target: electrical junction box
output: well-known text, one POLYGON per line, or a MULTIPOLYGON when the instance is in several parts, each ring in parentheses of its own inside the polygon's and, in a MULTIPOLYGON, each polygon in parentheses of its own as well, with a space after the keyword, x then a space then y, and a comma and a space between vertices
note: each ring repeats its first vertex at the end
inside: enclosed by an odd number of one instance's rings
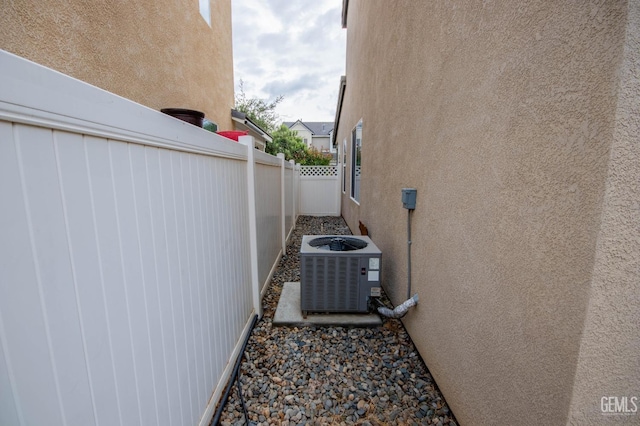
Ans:
POLYGON ((415 210, 416 202, 417 190, 414 188, 402 188, 402 198, 403 208, 411 210, 415 210))

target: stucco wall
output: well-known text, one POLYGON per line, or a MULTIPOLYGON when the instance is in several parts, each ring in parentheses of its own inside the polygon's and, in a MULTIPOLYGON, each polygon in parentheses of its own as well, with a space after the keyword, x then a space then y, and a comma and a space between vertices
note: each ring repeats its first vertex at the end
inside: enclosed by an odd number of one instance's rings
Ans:
MULTIPOLYGON (((566 424, 573 415, 587 406, 599 410, 599 401, 580 396, 588 386, 575 377, 576 368, 599 368, 586 350, 583 330, 591 321, 593 288, 606 286, 604 277, 616 264, 605 260, 614 248, 637 258, 638 251, 633 238, 608 245, 601 240, 616 237, 600 225, 609 210, 602 205, 620 173, 613 172, 617 150, 628 151, 638 132, 625 125, 618 106, 618 84, 623 55, 627 2, 438 2, 349 0, 347 30, 347 84, 337 140, 347 138, 359 119, 363 118, 361 205, 343 196, 343 215, 355 234, 360 220, 368 227, 370 236, 383 251, 384 286, 395 304, 406 299, 406 213, 401 204, 401 187, 418 188, 417 206, 412 220, 413 291, 420 294, 420 304, 403 321, 461 424, 566 424), (616 135, 623 129, 632 131, 627 140, 616 135)), ((638 346, 637 316, 623 313, 639 304, 631 298, 609 317, 613 323, 621 321, 630 335, 617 334, 614 340, 628 342, 625 354, 638 346)), ((637 186, 620 189, 624 196, 637 199, 637 186)), ((639 278, 632 262, 623 280, 639 278)), ((639 103, 637 92, 627 91, 629 102, 639 103)), ((638 228, 638 222, 627 213, 628 226, 638 228)), ((621 383, 637 383, 631 375, 619 378, 621 383)), ((587 414, 597 422, 600 412, 587 414)))
POLYGON ((592 279, 589 303, 582 340, 570 414, 570 423, 576 425, 625 424, 640 424, 640 183, 640 1, 630 2, 623 62, 621 67, 615 125, 609 159, 609 167, 592 279), (626 399, 628 410, 639 410, 632 414, 610 413, 603 415, 601 410, 610 411, 611 396, 621 403, 626 399), (633 405, 629 400, 633 397, 637 398, 633 405))
POLYGON ((49 0, 11 0, 3 2, 0 12, 0 48, 74 77, 152 108, 180 107, 201 110, 222 129, 232 129, 230 110, 233 106, 233 75, 230 0, 211 0, 211 28, 200 15, 197 1, 157 0, 89 2, 78 0, 61 1, 49 0))

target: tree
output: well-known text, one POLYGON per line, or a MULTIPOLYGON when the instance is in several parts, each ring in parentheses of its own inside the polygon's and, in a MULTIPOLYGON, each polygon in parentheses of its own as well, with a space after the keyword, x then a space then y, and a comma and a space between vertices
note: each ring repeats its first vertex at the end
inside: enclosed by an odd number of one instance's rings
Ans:
POLYGON ((282 124, 276 131, 272 132, 272 142, 267 143, 266 152, 275 155, 281 152, 285 154, 285 160, 289 160, 293 159, 296 163, 303 165, 329 165, 332 156, 322 153, 314 148, 308 148, 296 131, 289 129, 286 125, 282 124))
POLYGON ((307 149, 305 157, 298 161, 301 165, 329 165, 332 158, 332 154, 326 154, 321 152, 314 147, 312 147, 307 149))
POLYGON ((301 137, 299 137, 295 131, 289 129, 286 125, 282 124, 278 129, 271 133, 272 141, 267 143, 266 152, 273 155, 276 155, 281 152, 285 154, 285 160, 293 159, 297 162, 306 155, 307 148, 301 137))
POLYGON ((244 82, 240 79, 239 92, 235 97, 235 109, 246 114, 248 118, 270 134, 277 129, 277 125, 279 118, 275 110, 278 104, 284 99, 284 95, 280 95, 270 102, 259 98, 247 98, 244 88, 244 82))
POLYGON ((278 96, 274 101, 269 102, 265 100, 257 98, 247 98, 244 88, 244 82, 240 79, 239 91, 235 99, 235 109, 246 114, 249 119, 272 135, 272 142, 268 142, 266 148, 266 152, 275 155, 281 152, 285 154, 286 161, 293 159, 297 163, 304 165, 328 165, 332 156, 321 153, 313 148, 309 149, 296 132, 291 130, 283 124, 278 127, 276 123, 280 120, 275 110, 277 106, 283 99, 282 95, 278 96))

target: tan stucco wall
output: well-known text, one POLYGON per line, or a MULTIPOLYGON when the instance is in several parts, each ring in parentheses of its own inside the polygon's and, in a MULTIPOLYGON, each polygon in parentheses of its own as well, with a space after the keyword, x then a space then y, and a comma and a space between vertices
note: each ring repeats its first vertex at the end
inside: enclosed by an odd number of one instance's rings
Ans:
POLYGON ((233 77, 231 15, 230 0, 211 0, 212 22, 211 28, 200 15, 198 1, 162 0, 119 1, 47 0, 11 0, 3 2, 0 8, 0 48, 74 77, 152 108, 181 107, 203 111, 209 119, 218 123, 220 129, 232 129, 230 110, 233 106, 233 77))
MULTIPOLYGON (((637 154, 638 128, 626 124, 631 107, 622 107, 621 99, 638 108, 637 87, 619 93, 628 5, 625 1, 597 2, 398 2, 350 0, 347 27, 347 84, 336 141, 346 140, 359 119, 363 119, 362 177, 360 207, 344 195, 342 213, 355 234, 360 219, 383 252, 384 287, 396 304, 406 299, 406 212, 401 205, 401 187, 415 187, 419 191, 412 226, 413 291, 420 294, 420 303, 403 321, 461 424, 565 424, 584 417, 595 423, 601 420, 600 393, 628 391, 640 395, 637 371, 640 349, 638 325, 638 160, 618 158, 637 154), (620 343, 622 364, 602 369, 598 357, 604 357, 603 343, 620 343), (616 272, 618 251, 629 258, 623 272, 616 272), (610 339, 596 341, 609 324, 617 325, 610 339), (589 389, 588 379, 595 369, 601 388, 589 389), (616 281, 615 297, 607 298, 605 287, 616 281), (624 215, 618 215, 618 196, 627 202, 624 215), (609 371, 617 375, 611 386, 606 385, 609 371), (618 239, 617 233, 628 230, 630 237, 618 239), (619 301, 616 310, 601 307, 619 301), (623 299, 623 288, 636 292, 623 299), (616 230, 619 220, 628 228, 616 230), (636 368, 624 375, 620 368, 636 368)), ((617 421, 638 421, 639 417, 627 416, 617 421)))
POLYGON ((630 2, 616 111, 616 120, 610 152, 607 179, 588 306, 571 406, 570 423, 576 425, 627 424, 640 424, 640 412, 624 417, 617 415, 601 415, 601 401, 603 397, 615 397, 621 402, 626 396, 629 410, 640 409, 640 161, 640 1, 630 2), (629 401, 631 397, 636 397, 635 406, 629 401))

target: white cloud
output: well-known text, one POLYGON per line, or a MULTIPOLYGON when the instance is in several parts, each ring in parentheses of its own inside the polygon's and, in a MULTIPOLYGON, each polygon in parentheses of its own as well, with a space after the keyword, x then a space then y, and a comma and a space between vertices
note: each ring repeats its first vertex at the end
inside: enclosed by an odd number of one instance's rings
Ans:
POLYGON ((310 121, 333 121, 338 93, 340 76, 344 74, 346 31, 340 26, 342 0, 317 0, 312 2, 299 0, 232 0, 233 15, 234 71, 237 91, 239 79, 243 79, 246 96, 272 100, 279 95, 284 95, 284 100, 278 107, 277 112, 285 122, 299 119, 310 121))

